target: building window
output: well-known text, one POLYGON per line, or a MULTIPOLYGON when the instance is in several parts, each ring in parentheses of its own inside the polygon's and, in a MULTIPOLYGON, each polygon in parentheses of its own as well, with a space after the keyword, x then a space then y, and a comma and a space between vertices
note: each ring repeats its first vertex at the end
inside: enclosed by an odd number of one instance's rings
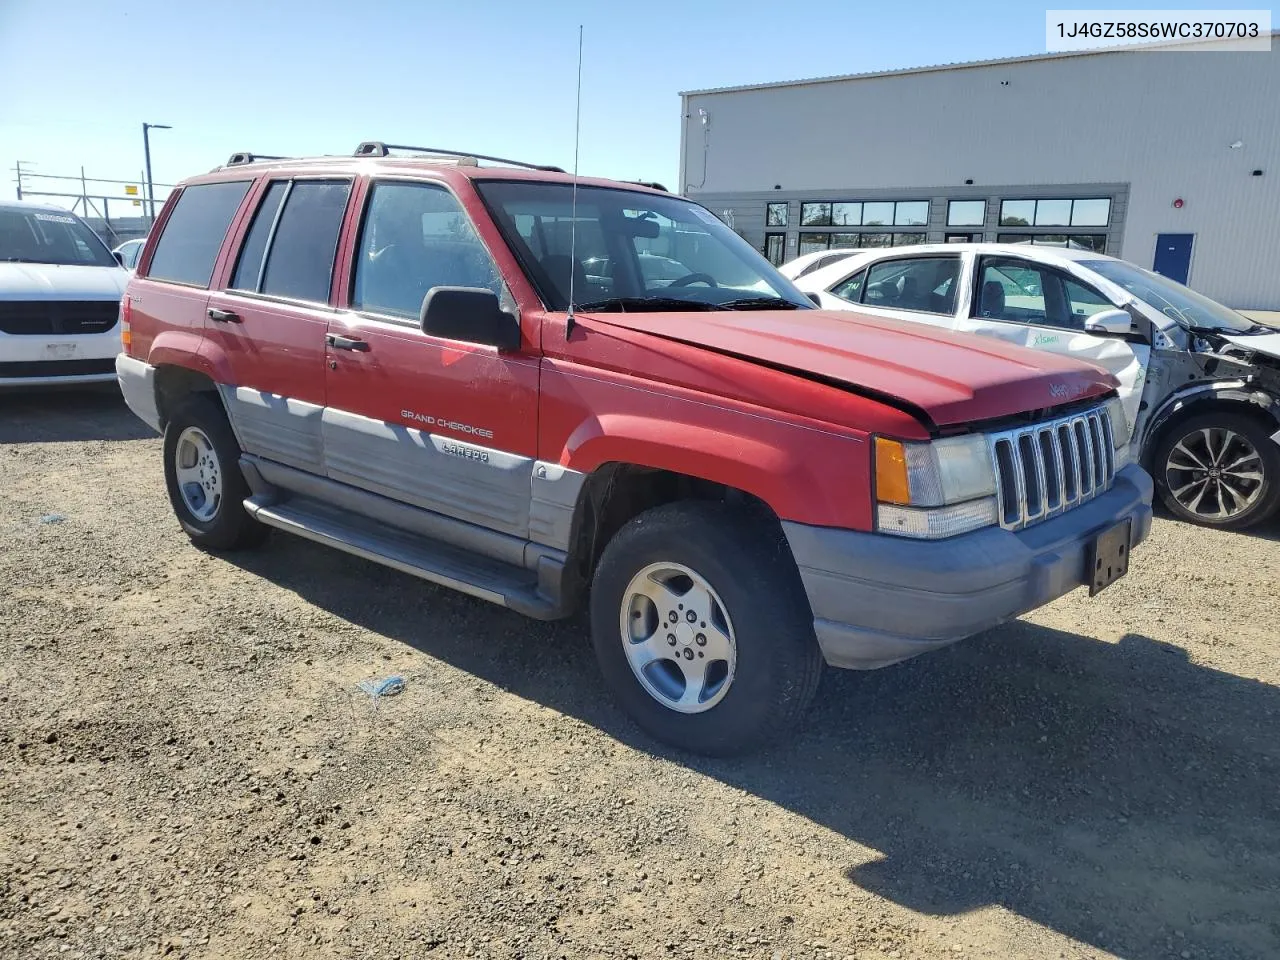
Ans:
POLYGON ((1109 215, 1110 199, 1078 199, 1073 202, 1073 207, 1071 221, 1071 226, 1107 226, 1109 222, 1109 215))
POLYGON ((894 224, 911 226, 924 225, 928 223, 929 201, 910 201, 908 202, 899 202, 895 205, 894 224))
POLYGON ((839 202, 832 205, 832 220, 834 226, 857 226, 862 224, 862 202, 839 202))
POLYGON ((798 255, 802 256, 814 252, 828 249, 830 244, 830 234, 820 233, 801 233, 799 236, 798 255))
POLYGON ((894 204, 890 202, 878 202, 864 202, 863 207, 863 225, 870 226, 892 225, 894 204))
POLYGON ((960 233, 947 233, 944 240, 948 243, 961 243, 980 242, 981 238, 981 234, 960 233))
POLYGON ((766 225, 769 227, 786 227, 788 223, 788 204, 785 202, 771 202, 767 204, 766 213, 766 225))
POLYGON ((802 232, 799 236, 799 255, 827 249, 874 248, 924 243, 927 235, 919 232, 867 232, 854 233, 802 232))
POLYGON ((953 200, 949 202, 947 221, 947 226, 976 226, 980 227, 985 225, 986 207, 986 200, 953 200))
POLYGON ((1093 198, 1089 199, 1074 199, 1005 200, 1001 203, 1000 226, 1107 226, 1109 221, 1110 198, 1093 198))
POLYGON ((801 226, 808 227, 833 226, 923 226, 928 222, 929 200, 915 201, 871 201, 811 202, 801 203, 801 226))
POLYGON ((810 202, 801 204, 801 226, 831 226, 832 207, 831 203, 810 202))
POLYGON ((785 241, 786 237, 784 233, 767 233, 765 237, 765 256, 773 265, 778 266, 784 262, 785 256, 785 241))
POLYGON ((1002 233, 997 236, 997 242, 1004 244, 1029 244, 1058 247, 1101 253, 1105 253, 1106 243, 1106 234, 1016 234, 1002 233))

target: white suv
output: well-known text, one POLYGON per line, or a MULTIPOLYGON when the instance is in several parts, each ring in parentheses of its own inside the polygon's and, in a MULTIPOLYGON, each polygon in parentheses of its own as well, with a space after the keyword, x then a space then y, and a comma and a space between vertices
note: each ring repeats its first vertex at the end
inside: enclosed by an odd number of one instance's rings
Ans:
POLYGON ((119 323, 119 303, 129 276, 102 241, 82 220, 63 208, 22 202, 0 202, 0 388, 72 384, 106 383, 115 381, 115 358, 122 348, 119 323))

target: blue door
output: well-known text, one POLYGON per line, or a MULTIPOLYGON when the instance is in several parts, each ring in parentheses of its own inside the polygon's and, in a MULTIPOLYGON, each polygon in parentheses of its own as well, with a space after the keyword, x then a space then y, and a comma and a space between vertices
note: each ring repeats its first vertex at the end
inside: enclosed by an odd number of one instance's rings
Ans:
POLYGON ((1193 238, 1193 234, 1160 234, 1157 238, 1153 269, 1157 273, 1183 284, 1187 284, 1191 255, 1193 238))

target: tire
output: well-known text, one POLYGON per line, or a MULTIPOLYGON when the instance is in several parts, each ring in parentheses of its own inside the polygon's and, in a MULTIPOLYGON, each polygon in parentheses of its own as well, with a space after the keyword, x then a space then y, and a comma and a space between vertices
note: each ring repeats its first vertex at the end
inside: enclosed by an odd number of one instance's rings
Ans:
POLYGON ((632 519, 610 540, 596 569, 590 594, 591 637, 607 687, 637 724, 655 739, 689 752, 721 757, 747 752, 794 727, 814 697, 824 664, 814 633, 812 614, 790 551, 778 525, 749 512, 718 503, 687 501, 654 508, 632 519), (705 674, 697 684, 687 683, 685 671, 705 674), (648 666, 632 666, 651 656, 648 666))
POLYGON ((229 551, 255 546, 265 538, 268 529, 253 519, 242 506, 251 492, 239 467, 240 449, 221 406, 210 394, 194 394, 182 401, 169 419, 164 432, 164 469, 170 502, 182 528, 198 547, 218 551, 229 551), (178 465, 181 451, 184 466, 178 465))
POLYGON ((1207 527, 1240 531, 1272 517, 1280 503, 1280 446, 1270 439, 1271 432, 1256 418, 1227 408, 1195 415, 1164 430, 1150 460, 1153 477, 1163 503, 1175 517, 1207 527))

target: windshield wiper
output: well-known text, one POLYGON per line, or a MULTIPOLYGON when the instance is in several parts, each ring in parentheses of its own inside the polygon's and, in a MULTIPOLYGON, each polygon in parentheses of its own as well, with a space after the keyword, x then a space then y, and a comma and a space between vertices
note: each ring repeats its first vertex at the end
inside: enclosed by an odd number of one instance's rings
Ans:
POLYGON ((710 311, 724 309, 721 305, 706 302, 669 297, 614 297, 575 305, 575 309, 582 311, 601 312, 663 312, 686 311, 710 311))
POLYGON ((761 296, 735 299, 720 303, 719 306, 724 309, 737 310, 768 309, 801 309, 801 306, 785 298, 772 296, 761 296))
POLYGON ((1245 336, 1267 334, 1280 332, 1273 328, 1255 322, 1247 328, 1239 329, 1224 325, 1216 326, 1208 326, 1201 324, 1188 324, 1188 329, 1196 333, 1210 333, 1220 335, 1245 336))

